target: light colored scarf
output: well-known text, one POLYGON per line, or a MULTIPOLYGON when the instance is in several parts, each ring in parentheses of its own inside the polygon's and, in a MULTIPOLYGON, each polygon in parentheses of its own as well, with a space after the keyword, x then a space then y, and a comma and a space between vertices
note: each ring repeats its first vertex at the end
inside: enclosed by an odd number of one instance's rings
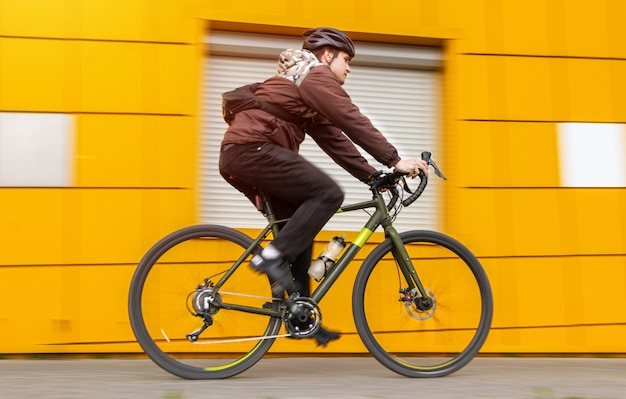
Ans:
POLYGON ((279 57, 278 64, 278 76, 285 78, 292 81, 298 86, 314 66, 325 65, 317 59, 313 53, 308 50, 302 49, 289 49, 282 52, 279 57))

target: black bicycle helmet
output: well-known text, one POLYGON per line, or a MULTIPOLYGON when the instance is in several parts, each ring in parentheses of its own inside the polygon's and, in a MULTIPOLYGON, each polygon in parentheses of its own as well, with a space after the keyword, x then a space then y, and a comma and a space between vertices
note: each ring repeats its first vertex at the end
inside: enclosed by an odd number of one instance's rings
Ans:
POLYGON ((315 28, 307 30, 303 35, 304 38, 303 49, 307 49, 313 51, 325 46, 329 46, 346 52, 352 59, 355 54, 355 48, 351 39, 344 33, 336 29, 320 27, 322 28, 315 28))

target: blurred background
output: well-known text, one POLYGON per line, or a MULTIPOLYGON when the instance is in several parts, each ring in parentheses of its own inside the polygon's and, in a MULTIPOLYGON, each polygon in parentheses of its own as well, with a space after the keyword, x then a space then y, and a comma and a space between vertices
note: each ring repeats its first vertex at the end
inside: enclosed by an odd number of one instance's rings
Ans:
MULTIPOLYGON (((435 229, 459 239, 479 257, 491 280, 495 305, 493 327, 482 354, 626 354, 626 129, 626 1, 532 0, 517 2, 502 0, 318 1, 278 0, 4 0, 0 2, 0 353, 140 353, 127 318, 128 285, 135 267, 147 249, 166 233, 198 222, 223 224, 253 232, 263 224, 262 216, 240 195, 222 181, 216 166, 220 140, 226 125, 221 118, 221 93, 246 83, 264 80, 275 73, 277 56, 284 49, 301 47, 301 34, 310 27, 331 26, 347 32, 356 41, 357 53, 345 88, 355 102, 406 158, 428 149, 449 180, 432 182, 425 198, 402 214, 398 229, 435 229)), ((355 333, 350 306, 352 282, 363 253, 321 305, 329 325, 345 333, 355 333)), ((301 152, 337 178, 351 201, 368 194, 363 185, 342 172, 313 144, 305 140, 301 152)), ((277 345, 276 352, 360 353, 366 350, 357 340, 346 339, 322 350, 309 343, 292 341, 277 345)), ((332 220, 318 239, 320 248, 335 234, 357 232, 363 217, 332 220)))

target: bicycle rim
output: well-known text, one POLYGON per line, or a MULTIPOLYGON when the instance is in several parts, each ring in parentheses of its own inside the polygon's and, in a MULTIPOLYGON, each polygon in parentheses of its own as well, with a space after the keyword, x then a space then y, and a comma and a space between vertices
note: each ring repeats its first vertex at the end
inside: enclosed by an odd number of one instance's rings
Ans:
MULTIPOLYGON (((252 243, 251 239, 238 231, 222 226, 201 225, 184 228, 165 237, 150 249, 137 267, 131 283, 129 298, 129 311, 131 324, 138 342, 147 355, 158 365, 172 374, 189 379, 211 379, 231 377, 251 367, 269 350, 280 327, 280 319, 233 310, 215 309, 212 318, 213 324, 200 334, 197 342, 191 342, 186 336, 204 325, 203 319, 195 315, 193 303, 200 285, 207 284, 207 280, 215 284, 252 243)), ((270 284, 266 276, 254 273, 248 266, 250 256, 229 278, 218 292, 222 301, 246 306, 279 308, 278 301, 272 301, 270 284)))
POLYGON ((357 329, 365 345, 376 359, 386 367, 400 374, 411 377, 439 377, 455 372, 467 364, 481 348, 489 332, 493 310, 491 289, 486 275, 478 260, 462 244, 448 236, 432 231, 412 231, 400 234, 421 282, 434 302, 432 308, 420 310, 410 296, 399 292, 408 286, 391 252, 393 246, 389 239, 378 245, 365 260, 355 282, 353 301, 353 310, 357 329))

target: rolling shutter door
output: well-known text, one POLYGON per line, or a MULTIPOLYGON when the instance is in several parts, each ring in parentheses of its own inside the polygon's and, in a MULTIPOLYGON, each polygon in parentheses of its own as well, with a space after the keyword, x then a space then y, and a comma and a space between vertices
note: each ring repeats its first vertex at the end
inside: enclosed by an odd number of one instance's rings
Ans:
MULTIPOLYGON (((361 64, 352 63, 352 72, 343 86, 361 110, 399 151, 401 157, 417 157, 424 150, 432 151, 440 162, 438 147, 438 72, 433 67, 433 52, 414 46, 393 46, 395 51, 388 56, 368 57, 368 44, 356 43, 358 58, 363 53, 361 64), (426 67, 416 68, 421 50, 426 67), (409 68, 401 63, 408 60, 409 68), (407 53, 399 53, 398 48, 407 53)), ((219 174, 218 165, 220 141, 227 126, 221 117, 221 93, 251 82, 264 80, 276 72, 276 57, 282 49, 298 47, 299 43, 287 43, 283 37, 251 35, 236 43, 239 35, 226 33, 214 40, 219 43, 211 46, 204 67, 203 109, 199 209, 201 223, 221 224, 233 227, 264 227, 265 220, 243 195, 226 183, 219 174), (258 44, 250 44, 252 40, 263 40, 258 44), (272 54, 273 59, 265 59, 267 53, 272 54), (220 48, 219 42, 226 44, 220 48)), ((371 198, 366 185, 358 181, 333 162, 308 136, 302 144, 300 153, 334 178, 346 193, 346 204, 371 198)), ((438 197, 439 185, 436 179, 430 179, 429 186, 424 195, 415 203, 404 211, 394 226, 400 231, 415 229, 438 229, 438 197)), ((338 215, 325 226, 326 230, 353 231, 361 229, 368 216, 358 211, 338 215)), ((378 169, 387 169, 363 151, 363 155, 378 169)))

